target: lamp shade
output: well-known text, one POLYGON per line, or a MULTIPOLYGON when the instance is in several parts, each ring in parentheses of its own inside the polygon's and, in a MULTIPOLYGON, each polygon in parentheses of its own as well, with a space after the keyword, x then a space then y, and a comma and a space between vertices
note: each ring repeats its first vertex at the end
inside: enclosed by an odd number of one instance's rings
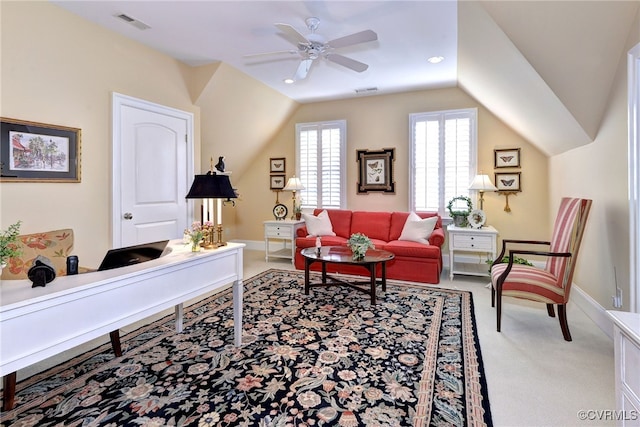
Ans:
POLYGON ((210 172, 204 175, 196 175, 193 183, 186 197, 188 199, 202 199, 206 198, 219 199, 228 199, 237 198, 235 191, 233 189, 228 175, 223 175, 211 174, 210 172))
POLYGON ((285 191, 295 191, 304 190, 305 188, 302 184, 301 179, 294 176, 290 178, 289 179, 286 185, 283 189, 285 191))
POLYGON ((470 190, 489 191, 497 191, 497 189, 491 181, 488 175, 484 174, 477 174, 474 178, 469 187, 470 190))

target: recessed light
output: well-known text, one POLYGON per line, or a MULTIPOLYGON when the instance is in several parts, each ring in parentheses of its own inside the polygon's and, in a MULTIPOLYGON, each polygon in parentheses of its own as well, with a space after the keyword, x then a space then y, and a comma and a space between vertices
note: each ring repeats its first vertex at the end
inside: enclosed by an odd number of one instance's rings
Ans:
POLYGON ((282 81, 286 84, 292 84, 296 81, 295 80, 291 78, 287 78, 282 81))
POLYGON ((444 59, 444 57, 440 56, 434 56, 429 58, 428 57, 427 61, 433 64, 436 64, 442 62, 444 59))

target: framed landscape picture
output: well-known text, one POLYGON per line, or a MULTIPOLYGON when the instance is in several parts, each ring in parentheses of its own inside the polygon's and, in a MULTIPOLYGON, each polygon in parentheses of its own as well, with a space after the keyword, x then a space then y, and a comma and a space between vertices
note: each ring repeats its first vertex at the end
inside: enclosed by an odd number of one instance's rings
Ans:
POLYGON ((7 118, 0 118, 0 162, 2 167, 0 181, 28 182, 32 181, 49 182, 80 182, 80 159, 81 129, 24 121, 7 118))

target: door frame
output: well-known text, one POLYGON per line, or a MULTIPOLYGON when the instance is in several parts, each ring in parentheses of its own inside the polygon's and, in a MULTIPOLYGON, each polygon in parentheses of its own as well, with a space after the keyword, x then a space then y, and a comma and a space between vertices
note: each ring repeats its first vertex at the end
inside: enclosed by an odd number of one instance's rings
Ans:
MULTIPOLYGON (((191 182, 190 177, 194 177, 194 115, 191 113, 118 93, 112 91, 112 171, 111 200, 112 209, 111 218, 111 233, 112 237, 111 248, 121 247, 121 234, 122 230, 121 223, 122 208, 121 199, 121 168, 120 161, 122 149, 121 147, 122 107, 127 106, 182 119, 187 122, 187 141, 186 164, 187 183, 191 182)), ((186 224, 190 223, 189 219, 193 217, 193 203, 187 202, 186 207, 186 224)), ((186 197, 188 188, 183 190, 186 197)))

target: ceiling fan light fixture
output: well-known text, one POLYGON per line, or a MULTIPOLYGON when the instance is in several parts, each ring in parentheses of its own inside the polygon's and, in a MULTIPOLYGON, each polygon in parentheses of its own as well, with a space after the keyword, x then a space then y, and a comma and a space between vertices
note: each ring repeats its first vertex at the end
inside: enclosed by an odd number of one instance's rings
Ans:
POLYGON ((282 81, 286 84, 292 84, 296 81, 292 78, 286 78, 282 81))
POLYGON ((432 56, 427 59, 428 62, 432 64, 437 64, 443 61, 444 59, 444 57, 440 56, 432 56))

